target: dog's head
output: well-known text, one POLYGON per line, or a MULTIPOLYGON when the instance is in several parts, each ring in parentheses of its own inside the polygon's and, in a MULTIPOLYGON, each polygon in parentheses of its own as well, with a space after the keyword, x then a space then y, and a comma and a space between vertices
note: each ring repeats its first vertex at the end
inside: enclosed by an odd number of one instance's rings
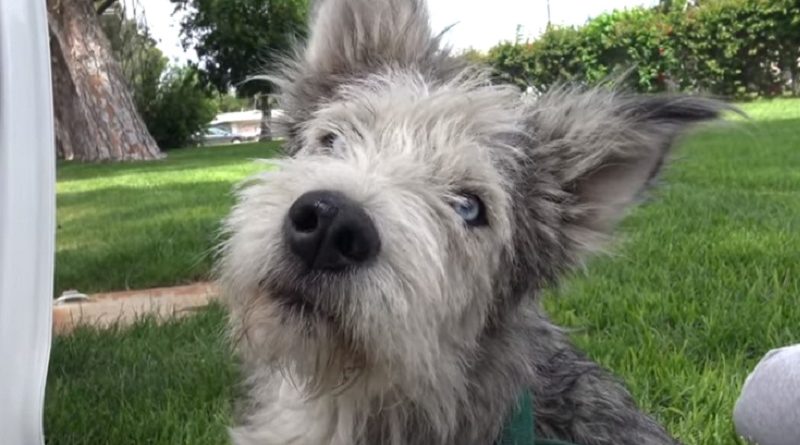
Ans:
POLYGON ((247 362, 280 368, 309 388, 330 389, 345 380, 350 370, 378 384, 404 388, 408 396, 445 383, 468 365, 481 338, 513 312, 516 306, 581 258, 583 253, 609 232, 624 211, 656 177, 675 139, 689 124, 717 117, 719 103, 689 98, 640 98, 603 91, 558 90, 538 99, 524 99, 514 87, 492 84, 486 72, 449 55, 430 28, 423 0, 323 0, 315 9, 308 45, 277 75, 288 157, 241 188, 238 203, 227 221, 228 238, 223 246, 219 270, 247 362))

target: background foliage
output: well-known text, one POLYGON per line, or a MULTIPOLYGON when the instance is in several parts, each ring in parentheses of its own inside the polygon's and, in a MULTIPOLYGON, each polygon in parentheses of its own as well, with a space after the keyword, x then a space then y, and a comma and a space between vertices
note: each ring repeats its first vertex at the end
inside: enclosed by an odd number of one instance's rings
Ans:
POLYGON ((535 41, 503 42, 490 50, 485 59, 498 71, 500 77, 524 88, 530 87, 537 92, 543 92, 557 83, 572 82, 595 84, 625 72, 625 83, 637 91, 646 93, 675 90, 704 92, 722 96, 743 98, 759 96, 800 95, 800 3, 795 0, 707 0, 688 5, 685 1, 664 2, 656 8, 637 8, 600 15, 581 27, 551 27, 535 41))
POLYGON ((233 86, 240 97, 250 97, 271 92, 267 82, 243 82, 252 76, 263 73, 266 65, 280 55, 288 51, 293 39, 304 35, 308 8, 308 0, 170 0, 176 7, 187 12, 181 24, 184 47, 194 47, 199 59, 198 67, 203 75, 203 80, 224 94, 233 86))
POLYGON ((199 79, 200 75, 194 67, 171 67, 162 74, 155 100, 147 110, 140 111, 152 135, 161 147, 175 148, 184 146, 195 141, 194 135, 205 128, 208 123, 215 117, 219 106, 209 90, 199 79))
POLYGON ((132 93, 136 107, 148 130, 162 150, 182 147, 191 143, 194 134, 204 129, 216 114, 220 102, 200 80, 199 72, 195 68, 171 66, 168 60, 156 46, 156 41, 150 36, 145 24, 126 16, 123 5, 115 4, 105 11, 100 18, 101 25, 111 44, 112 51, 121 68, 132 93))

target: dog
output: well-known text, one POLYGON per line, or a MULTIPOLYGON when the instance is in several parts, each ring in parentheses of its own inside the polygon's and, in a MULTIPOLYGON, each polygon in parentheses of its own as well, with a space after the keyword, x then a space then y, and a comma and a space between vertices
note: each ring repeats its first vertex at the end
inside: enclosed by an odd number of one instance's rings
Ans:
POLYGON ((287 157, 244 183, 237 191, 237 201, 225 222, 216 273, 230 313, 231 333, 245 374, 248 394, 238 425, 230 430, 236 444, 358 445, 367 444, 491 444, 496 442, 522 393, 533 395, 536 436, 570 441, 580 445, 642 445, 678 443, 658 423, 638 409, 623 384, 572 346, 564 331, 550 322, 538 303, 541 292, 603 245, 628 208, 638 203, 655 182, 678 138, 699 123, 718 119, 727 106, 714 100, 684 96, 637 96, 611 89, 561 87, 534 99, 521 94, 517 88, 493 82, 491 71, 454 56, 431 29, 424 0, 323 0, 313 5, 308 43, 284 62, 272 77, 284 115, 281 125, 287 157))

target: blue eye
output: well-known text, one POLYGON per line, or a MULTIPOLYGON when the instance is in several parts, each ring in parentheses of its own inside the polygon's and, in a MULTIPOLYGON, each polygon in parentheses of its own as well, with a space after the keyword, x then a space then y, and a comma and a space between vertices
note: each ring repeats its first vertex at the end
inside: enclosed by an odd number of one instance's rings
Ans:
POLYGON ((338 135, 332 132, 328 132, 323 135, 319 138, 319 141, 322 146, 326 148, 333 148, 334 144, 338 141, 338 135))
POLYGON ((483 202, 477 196, 470 194, 465 194, 458 197, 452 204, 453 207, 457 214, 470 226, 479 226, 486 225, 487 223, 483 202))

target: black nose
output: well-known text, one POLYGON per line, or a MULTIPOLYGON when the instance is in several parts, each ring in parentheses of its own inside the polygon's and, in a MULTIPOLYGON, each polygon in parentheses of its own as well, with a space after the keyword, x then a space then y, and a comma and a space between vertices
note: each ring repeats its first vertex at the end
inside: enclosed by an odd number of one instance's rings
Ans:
POLYGON ((380 239, 372 220, 362 207, 341 193, 324 190, 307 192, 296 200, 289 210, 285 227, 285 236, 292 252, 298 256, 310 269, 331 270, 339 270, 347 267, 360 265, 375 257, 380 249, 380 239))

